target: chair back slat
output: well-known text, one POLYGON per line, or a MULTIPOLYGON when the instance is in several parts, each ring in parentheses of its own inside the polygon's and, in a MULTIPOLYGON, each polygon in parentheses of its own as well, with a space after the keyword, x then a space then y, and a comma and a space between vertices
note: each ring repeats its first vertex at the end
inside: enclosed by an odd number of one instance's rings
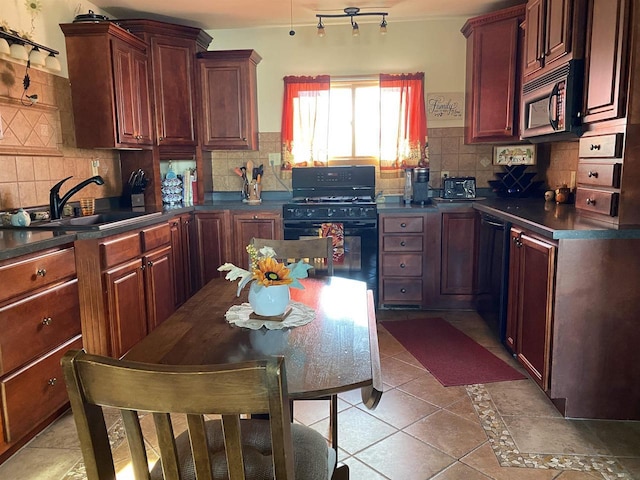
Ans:
POLYGON ((149 480, 149 468, 140 421, 136 411, 122 409, 121 413, 126 434, 132 461, 132 467, 136 480, 149 480))
POLYGON ((225 447, 228 465, 229 480, 245 480, 244 466, 243 458, 240 420, 238 415, 224 415, 222 418, 222 423, 225 439, 225 447))
POLYGON ((326 266, 327 275, 333 275, 333 247, 331 237, 306 238, 297 240, 281 240, 257 238, 253 237, 250 243, 258 250, 265 246, 271 247, 275 251, 277 259, 297 261, 303 259, 316 268, 319 264, 314 260, 323 260, 326 266))
POLYGON ((162 465, 162 469, 165 480, 182 480, 180 469, 179 462, 171 418, 169 413, 153 413, 153 419, 156 431, 162 465))
POLYGON ((245 439, 241 436, 245 425, 255 428, 255 420, 240 420, 242 414, 269 414, 266 433, 266 444, 270 451, 273 474, 277 480, 294 480, 293 447, 284 358, 279 357, 228 365, 188 366, 151 365, 90 355, 82 351, 69 351, 62 359, 63 370, 80 439, 88 480, 115 480, 116 476, 102 408, 109 407, 121 410, 132 456, 135 479, 194 480, 211 480, 214 472, 225 466, 212 457, 213 446, 225 445, 226 462, 230 480, 244 480, 250 457, 243 453, 245 439), (139 417, 148 413, 152 414, 158 442, 162 472, 158 464, 149 472, 144 436, 139 417), (185 434, 175 438, 171 414, 186 414, 189 439, 184 443, 185 434), (213 421, 205 421, 203 415, 222 415, 224 427, 217 431, 213 421))
POLYGON ((192 452, 196 477, 199 480, 213 480, 213 474, 209 457, 209 453, 207 437, 205 427, 204 415, 198 415, 188 414, 187 421, 192 452))

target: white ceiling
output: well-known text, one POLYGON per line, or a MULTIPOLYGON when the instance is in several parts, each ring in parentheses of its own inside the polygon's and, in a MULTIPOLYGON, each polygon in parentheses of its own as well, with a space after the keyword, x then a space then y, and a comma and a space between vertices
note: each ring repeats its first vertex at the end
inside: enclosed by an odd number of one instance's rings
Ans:
MULTIPOLYGON (((293 17, 292 27, 317 24, 316 14, 330 14, 343 13, 344 7, 355 6, 361 8, 361 13, 382 11, 388 13, 389 32, 394 22, 452 16, 474 16, 516 4, 525 3, 525 0, 360 0, 354 3, 335 0, 172 0, 91 0, 93 4, 104 10, 111 19, 138 18, 148 18, 195 26, 206 29, 250 28, 270 26, 289 26, 293 17)), ((379 22, 379 17, 364 17, 359 18, 358 23, 379 22)), ((331 23, 330 19, 323 23, 331 23)))

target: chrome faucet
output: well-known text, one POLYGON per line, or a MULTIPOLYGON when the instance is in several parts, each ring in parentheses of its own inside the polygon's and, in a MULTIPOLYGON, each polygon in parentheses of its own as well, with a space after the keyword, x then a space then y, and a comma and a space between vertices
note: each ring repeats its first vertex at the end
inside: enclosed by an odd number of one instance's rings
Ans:
POLYGON ((81 182, 77 185, 73 187, 61 198, 59 195, 59 191, 63 183, 72 177, 72 175, 60 181, 50 189, 50 209, 51 219, 54 220, 61 218, 63 207, 71 197, 83 188, 92 183, 99 185, 104 185, 104 180, 101 176, 96 175, 81 182))

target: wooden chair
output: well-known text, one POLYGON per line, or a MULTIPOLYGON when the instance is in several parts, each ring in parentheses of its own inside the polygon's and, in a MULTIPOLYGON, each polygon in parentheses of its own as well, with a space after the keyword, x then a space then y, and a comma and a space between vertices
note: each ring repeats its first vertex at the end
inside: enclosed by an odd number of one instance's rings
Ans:
POLYGON ((258 250, 265 246, 271 247, 275 251, 277 259, 284 260, 297 261, 304 258, 310 265, 314 266, 314 270, 326 270, 326 274, 330 276, 333 275, 333 252, 332 239, 329 237, 320 237, 295 240, 280 240, 257 238, 253 237, 250 243, 258 250))
MULTIPOLYGON (((301 259, 306 260, 315 267, 310 272, 324 268, 324 262, 326 262, 326 274, 330 276, 333 275, 333 250, 332 239, 329 237, 323 237, 307 238, 296 240, 280 240, 257 238, 253 237, 250 243, 258 250, 265 246, 271 247, 275 251, 277 259, 282 260, 297 261, 301 259), (318 264, 321 268, 315 268, 318 264)), ((318 400, 330 400, 330 408, 329 415, 332 446, 337 452, 338 446, 338 399, 336 394, 329 397, 323 397, 318 400)))
MULTIPOLYGON (((284 361, 284 357, 234 364, 207 366, 177 366, 145 364, 90 355, 83 351, 71 350, 62 358, 62 366, 89 480, 115 480, 114 465, 102 408, 112 407, 120 410, 130 449, 134 475, 137 480, 146 479, 184 480, 227 479, 233 480, 256 479, 329 479, 334 472, 336 453, 319 433, 308 427, 291 423, 284 361), (148 412, 152 415, 158 440, 160 459, 150 472, 138 412, 148 412), (186 414, 188 430, 175 438, 170 417, 171 413, 186 414), (268 413, 269 420, 241 419, 241 414, 268 413), (204 420, 206 414, 220 414, 222 420, 204 420)), ((335 471, 334 478, 348 478, 348 468, 344 466, 335 471)))

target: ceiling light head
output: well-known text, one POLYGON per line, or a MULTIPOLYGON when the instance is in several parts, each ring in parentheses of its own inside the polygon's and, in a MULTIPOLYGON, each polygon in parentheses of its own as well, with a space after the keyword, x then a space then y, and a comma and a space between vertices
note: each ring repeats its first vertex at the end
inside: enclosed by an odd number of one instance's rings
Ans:
POLYGON ((359 36, 359 27, 357 23, 357 22, 352 21, 352 36, 357 37, 355 36, 359 36))
POLYGON ((387 32, 387 24, 385 16, 383 16, 380 25, 380 34, 385 35, 387 32))
POLYGON ((325 28, 323 24, 322 23, 322 19, 323 18, 319 17, 319 21, 317 27, 317 35, 320 37, 324 37, 325 35, 325 28))

